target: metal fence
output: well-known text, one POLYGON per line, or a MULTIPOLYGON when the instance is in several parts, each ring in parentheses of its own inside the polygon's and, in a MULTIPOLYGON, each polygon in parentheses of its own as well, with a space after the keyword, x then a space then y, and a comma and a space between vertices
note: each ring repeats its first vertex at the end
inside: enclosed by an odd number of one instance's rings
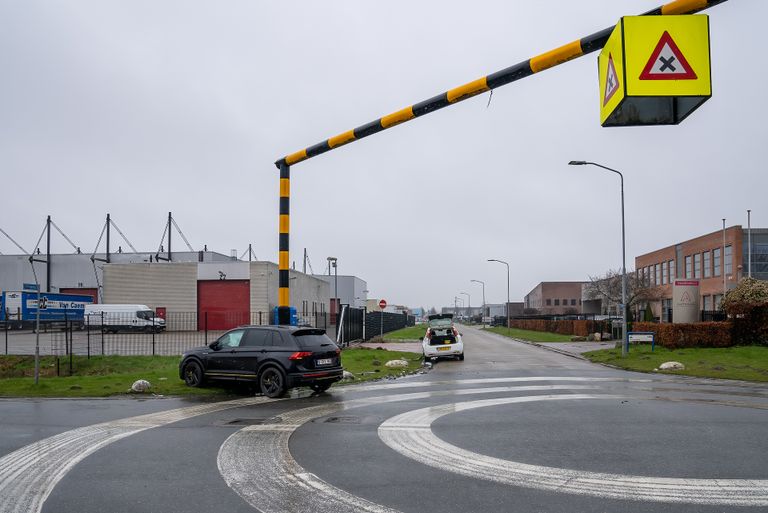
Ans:
MULTIPOLYGON (((195 312, 168 312, 165 318, 165 325, 154 319, 138 319, 134 316, 123 315, 113 316, 93 316, 82 321, 71 321, 59 324, 56 328, 49 327, 49 331, 37 334, 31 330, 12 330, 8 323, 0 323, 3 354, 32 355, 39 340, 41 354, 57 356, 80 355, 89 357, 95 355, 179 355, 191 348, 210 344, 229 329, 242 325, 268 325, 272 319, 266 312, 254 312, 244 315, 238 312, 204 313, 200 315, 195 312)), ((298 317, 298 325, 329 329, 327 312, 298 317)))

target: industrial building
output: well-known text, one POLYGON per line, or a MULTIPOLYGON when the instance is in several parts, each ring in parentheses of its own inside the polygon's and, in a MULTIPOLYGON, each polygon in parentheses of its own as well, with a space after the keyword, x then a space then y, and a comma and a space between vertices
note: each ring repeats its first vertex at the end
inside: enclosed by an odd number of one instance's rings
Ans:
POLYGON ((538 314, 549 315, 553 315, 576 314, 581 313, 582 301, 582 287, 585 282, 581 281, 563 281, 559 282, 542 282, 535 286, 524 298, 524 307, 528 312, 535 310, 538 314))
POLYGON ((650 287, 659 287, 662 299, 650 303, 654 316, 664 321, 670 320, 670 313, 672 306, 672 285, 675 279, 699 281, 699 310, 706 311, 717 310, 725 292, 735 287, 740 279, 750 275, 754 278, 768 281, 768 229, 754 229, 747 230, 738 225, 730 227, 665 247, 639 256, 635 258, 636 275, 640 281, 650 287))
MULTIPOLYGON (((46 263, 36 262, 30 263, 28 255, 0 255, 0 290, 21 290, 24 283, 36 283, 35 275, 42 291, 83 294, 92 296, 95 302, 106 303, 144 304, 168 317, 168 329, 227 329, 237 325, 249 323, 270 323, 273 309, 277 304, 278 279, 277 264, 264 261, 247 262, 215 252, 173 252, 172 261, 158 261, 154 254, 146 253, 115 253, 110 255, 110 263, 103 262, 86 254, 52 254, 46 263)), ((305 323, 316 324, 318 318, 329 311, 330 287, 325 281, 297 271, 290 271, 291 303, 296 307, 298 317, 305 323)))

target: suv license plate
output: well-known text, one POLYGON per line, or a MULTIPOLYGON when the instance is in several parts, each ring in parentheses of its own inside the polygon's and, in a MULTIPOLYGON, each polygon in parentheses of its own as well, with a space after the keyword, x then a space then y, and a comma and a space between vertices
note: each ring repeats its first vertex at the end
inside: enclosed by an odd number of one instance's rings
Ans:
POLYGON ((446 351, 451 349, 451 347, 447 347, 443 346, 444 347, 438 347, 438 350, 441 351, 446 351))
POLYGON ((316 362, 317 365, 329 365, 332 363, 332 359, 328 358, 329 359, 317 359, 316 362))

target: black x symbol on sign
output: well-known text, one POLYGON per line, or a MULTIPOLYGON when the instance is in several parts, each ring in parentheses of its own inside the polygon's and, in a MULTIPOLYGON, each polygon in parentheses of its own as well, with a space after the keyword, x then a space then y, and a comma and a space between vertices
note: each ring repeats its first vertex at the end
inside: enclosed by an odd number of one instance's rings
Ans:
POLYGON ((672 73, 676 71, 676 67, 671 64, 676 60, 674 56, 669 57, 669 59, 666 59, 662 56, 658 57, 663 64, 659 70, 660 72, 664 72, 668 67, 672 73))

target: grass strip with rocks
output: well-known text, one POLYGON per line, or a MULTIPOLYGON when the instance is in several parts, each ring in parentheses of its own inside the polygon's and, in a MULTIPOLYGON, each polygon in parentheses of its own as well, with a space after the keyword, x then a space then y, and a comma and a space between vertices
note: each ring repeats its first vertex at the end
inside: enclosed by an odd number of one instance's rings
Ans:
MULTIPOLYGON (((40 377, 38 385, 34 383, 34 356, 0 356, 0 397, 104 397, 137 395, 130 392, 131 386, 135 380, 144 379, 151 383, 151 393, 166 396, 196 396, 221 397, 244 394, 243 386, 226 383, 213 383, 201 388, 187 387, 178 375, 179 356, 93 356, 89 358, 77 355, 72 358, 73 375, 69 376, 69 357, 60 357, 58 363, 58 377, 56 357, 45 356, 40 358, 40 377)), ((421 355, 417 353, 393 351, 380 351, 357 348, 343 350, 342 357, 344 368, 355 375, 354 383, 382 378, 399 376, 419 370, 421 355), (388 368, 383 365, 390 359, 406 359, 409 363, 408 368, 388 368)))
POLYGON ((516 328, 496 327, 485 328, 485 330, 508 337, 534 342, 570 342, 572 337, 571 335, 564 335, 555 333, 526 330, 516 328))
POLYGON ((672 350, 657 346, 652 353, 650 345, 632 345, 627 358, 622 358, 620 349, 606 349, 583 353, 583 356, 594 362, 606 364, 628 370, 644 372, 657 372, 700 377, 729 379, 751 381, 768 381, 768 347, 758 346, 739 346, 724 348, 688 348, 672 350), (670 361, 683 363, 686 369, 665 371, 657 370, 661 364, 670 361))

